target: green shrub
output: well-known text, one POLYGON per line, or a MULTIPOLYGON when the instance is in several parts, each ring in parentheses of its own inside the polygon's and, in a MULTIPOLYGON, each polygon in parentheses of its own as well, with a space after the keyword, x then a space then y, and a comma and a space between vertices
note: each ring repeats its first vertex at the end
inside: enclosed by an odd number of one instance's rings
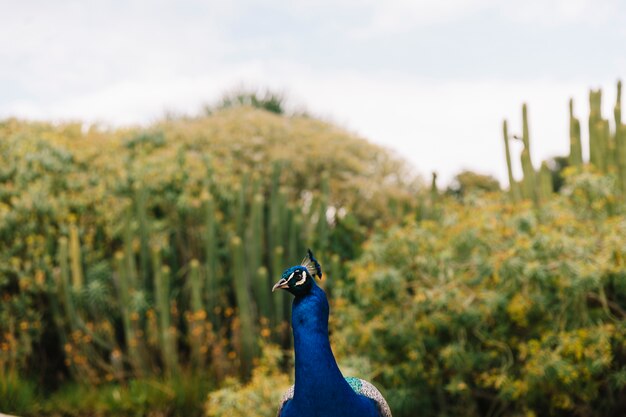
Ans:
POLYGON ((96 416, 109 417, 139 417, 143 416, 166 417, 186 416, 199 417, 204 415, 204 400, 207 394, 212 387, 212 383, 207 378, 200 378, 194 375, 185 375, 178 378, 168 379, 151 379, 131 380, 126 384, 106 384, 96 387, 78 384, 67 384, 37 406, 28 408, 29 414, 54 416, 59 415, 71 417, 96 416))
POLYGON ((599 416, 624 415, 626 388, 626 284, 626 218, 610 205, 614 189, 585 173, 568 178, 565 195, 554 199, 537 211, 527 204, 512 206, 497 196, 468 200, 463 206, 448 200, 440 221, 411 222, 376 234, 365 244, 363 255, 351 266, 352 281, 338 289, 333 317, 340 332, 334 339, 342 355, 365 355, 372 368, 374 380, 386 395, 395 416, 572 415, 599 416))
POLYGON ((245 384, 233 379, 227 381, 222 389, 209 393, 206 409, 208 417, 275 417, 283 393, 290 387, 289 376, 281 372, 280 363, 282 353, 277 347, 267 346, 260 364, 255 368, 251 380, 245 384))
POLYGON ((270 296, 271 280, 290 263, 301 258, 307 245, 315 245, 317 253, 337 254, 343 260, 357 252, 373 218, 389 223, 397 212, 387 208, 388 200, 411 208, 415 183, 402 163, 382 149, 326 123, 306 117, 287 117, 241 105, 205 117, 163 120, 145 129, 85 130, 78 124, 58 125, 10 120, 0 123, 0 373, 9 369, 53 388, 63 379, 93 385, 149 378, 195 369, 193 363, 206 365, 208 373, 217 380, 239 372, 248 376, 261 331, 269 332, 274 340, 282 340, 287 299, 270 296), (242 244, 235 252, 227 243, 239 240, 242 244), (253 298, 234 297, 251 291, 253 298), (250 260, 246 265, 236 259, 250 260))
POLYGON ((0 374, 0 411, 12 414, 22 414, 32 409, 33 404, 37 402, 38 397, 35 384, 29 381, 24 380, 12 373, 7 374, 0 374))

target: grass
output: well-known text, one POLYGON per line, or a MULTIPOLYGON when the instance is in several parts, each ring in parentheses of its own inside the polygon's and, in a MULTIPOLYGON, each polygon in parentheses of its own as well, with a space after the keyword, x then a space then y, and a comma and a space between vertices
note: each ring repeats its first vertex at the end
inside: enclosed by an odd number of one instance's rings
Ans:
POLYGON ((113 416, 120 417, 138 417, 142 416, 161 417, 179 416, 198 417, 205 415, 204 405, 209 391, 214 388, 213 382, 205 378, 189 375, 182 375, 178 377, 166 380, 156 378, 132 380, 123 384, 115 383, 105 384, 95 387, 76 383, 66 384, 59 390, 45 396, 38 392, 35 384, 15 376, 0 381, 0 411, 25 416, 80 417, 84 416, 105 417, 113 416))

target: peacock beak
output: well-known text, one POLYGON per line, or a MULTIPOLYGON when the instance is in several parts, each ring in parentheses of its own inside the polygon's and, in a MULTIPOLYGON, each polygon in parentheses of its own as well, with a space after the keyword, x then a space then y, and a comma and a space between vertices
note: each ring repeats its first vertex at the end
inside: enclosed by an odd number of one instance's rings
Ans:
POLYGON ((273 286, 272 291, 273 292, 277 289, 284 289, 289 287, 288 282, 286 279, 282 278, 273 286))

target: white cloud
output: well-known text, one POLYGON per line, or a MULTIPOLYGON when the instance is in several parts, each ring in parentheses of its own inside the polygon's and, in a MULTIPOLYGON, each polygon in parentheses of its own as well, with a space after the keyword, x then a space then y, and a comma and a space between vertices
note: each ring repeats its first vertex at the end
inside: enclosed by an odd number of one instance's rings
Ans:
MULTIPOLYGON (((445 182, 463 166, 506 178, 501 135, 501 120, 509 118, 512 132, 520 132, 521 101, 529 102, 535 164, 547 156, 567 153, 567 101, 570 94, 576 95, 578 114, 586 115, 587 85, 576 80, 564 81, 557 74, 545 79, 520 81, 509 77, 490 81, 471 79, 426 79, 402 73, 380 73, 380 68, 335 68, 332 62, 322 70, 295 63, 287 56, 254 60, 247 55, 253 49, 296 49, 305 47, 298 33, 278 39, 239 32, 248 22, 237 21, 242 12, 255 5, 287 11, 296 18, 311 15, 311 22, 342 28, 347 32, 366 37, 400 34, 418 26, 439 25, 466 19, 486 11, 496 11, 505 19, 533 24, 548 25, 607 18, 618 9, 617 0, 529 0, 525 2, 499 2, 495 0, 390 0, 300 1, 290 2, 248 0, 236 2, 200 1, 135 0, 128 2, 36 1, 12 2, 0 16, 0 86, 5 94, 0 99, 0 115, 52 119, 76 119, 121 124, 150 122, 168 110, 194 113, 205 101, 215 99, 225 90, 244 82, 286 91, 314 112, 330 118, 372 140, 392 148, 411 161, 424 173, 437 169, 445 182)), ((612 94, 614 80, 598 80, 612 94)), ((372 57, 382 51, 372 50, 372 57)), ((324 61, 319 55, 313 61, 324 61)))
MULTIPOLYGON (((294 104, 303 103, 314 113, 329 119, 375 142, 391 148, 410 161, 425 175, 434 170, 439 172, 443 184, 462 168, 493 174, 506 184, 506 169, 502 145, 501 121, 508 118, 511 133, 519 133, 521 129, 521 104, 528 101, 532 141, 532 154, 536 167, 545 157, 566 154, 568 150, 567 115, 567 101, 571 94, 575 94, 577 115, 587 115, 587 86, 572 82, 561 82, 552 79, 521 82, 494 81, 487 82, 417 79, 398 74, 368 75, 350 71, 324 73, 285 61, 256 61, 197 76, 179 76, 145 77, 106 86, 94 92, 77 94, 47 103, 15 102, 0 109, 0 113, 47 119, 73 119, 121 124, 140 122, 147 123, 159 117, 167 110, 178 112, 194 113, 208 100, 217 98, 220 93, 243 82, 251 86, 264 86, 288 92, 294 104)), ((614 99, 612 81, 604 85, 608 91, 604 98, 608 106, 614 99)))
POLYGON ((490 11, 505 21, 509 21, 546 26, 556 26, 570 23, 600 24, 615 16, 619 11, 624 12, 623 8, 617 0, 531 0, 502 2, 497 0, 410 0, 362 1, 356 6, 352 0, 338 3, 351 7, 358 7, 369 11, 369 21, 352 28, 350 32, 355 38, 373 38, 379 36, 405 34, 415 29, 434 26, 444 23, 451 23, 474 17, 484 12, 490 11))
POLYGON ((526 1, 512 4, 511 7, 502 8, 508 18, 527 23, 532 23, 551 26, 569 23, 601 24, 605 22, 619 11, 620 5, 617 0, 526 0, 526 1))
POLYGON ((140 77, 196 71, 209 67, 228 50, 218 23, 231 12, 219 2, 186 2, 183 9, 176 2, 158 1, 103 2, 15 2, 10 6, 11 12, 0 14, 0 81, 11 82, 39 96, 60 95, 97 88, 102 85, 140 77))
POLYGON ((418 27, 431 26, 466 17, 483 9, 493 3, 493 0, 441 0, 437 1, 421 0, 394 0, 383 2, 371 2, 372 18, 368 25, 357 31, 354 35, 361 37, 395 34, 400 34, 418 27))

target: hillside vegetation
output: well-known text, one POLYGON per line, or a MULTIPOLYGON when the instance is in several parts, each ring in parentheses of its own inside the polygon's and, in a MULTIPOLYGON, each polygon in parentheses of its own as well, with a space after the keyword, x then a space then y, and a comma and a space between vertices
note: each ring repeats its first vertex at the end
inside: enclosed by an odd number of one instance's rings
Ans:
MULTIPOLYGON (((135 381, 131 387, 142 392, 152 383, 172 387, 166 390, 178 392, 181 378, 198 382, 187 387, 210 389, 230 375, 248 379, 260 353, 259 340, 288 347, 289 298, 270 295, 271 284, 285 267, 302 258, 307 246, 314 247, 337 277, 343 260, 355 257, 375 220, 380 225, 391 223, 397 212, 412 207, 417 183, 399 160, 380 148, 328 124, 306 117, 284 117, 253 108, 237 107, 200 118, 163 121, 143 129, 102 130, 94 127, 85 132, 78 126, 4 120, 0 125, 0 286, 2 293, 0 312, 0 409, 7 412, 42 413, 32 396, 46 395, 60 385, 99 386, 135 381)), ((101 400, 80 393, 86 405, 73 405, 79 414, 101 400)), ((188 392, 190 407, 201 413, 203 403, 188 392)))
POLYGON ((537 211, 527 204, 520 207, 504 201, 499 194, 467 200, 462 205, 449 200, 439 221, 416 222, 412 220, 377 234, 365 244, 364 254, 351 266, 353 280, 335 303, 336 329, 341 329, 335 339, 345 351, 364 356, 375 380, 387 388, 386 394, 396 416, 429 415, 480 416, 515 415, 550 415, 619 416, 626 410, 626 219, 622 210, 609 216, 606 211, 615 197, 614 184, 597 175, 581 174, 568 178, 564 192, 537 211))
POLYGON ((271 416, 283 389, 293 381, 289 326, 290 298, 269 289, 284 268, 300 261, 307 247, 313 248, 326 272, 321 284, 331 297, 331 340, 344 373, 370 379, 387 398, 395 416, 620 416, 626 414, 626 145, 619 98, 614 109, 614 125, 604 119, 594 90, 589 118, 591 161, 582 161, 580 120, 570 114, 570 155, 536 169, 530 158, 531 135, 526 105, 521 128, 523 179, 513 179, 509 127, 504 125, 505 156, 511 173, 509 189, 503 192, 492 178, 472 172, 461 172, 446 193, 438 191, 435 174, 429 191, 424 189, 403 162, 384 150, 328 124, 303 116, 287 116, 234 104, 201 118, 173 118, 142 128, 108 130, 12 120, 0 121, 0 410, 23 415, 77 416, 271 416))

